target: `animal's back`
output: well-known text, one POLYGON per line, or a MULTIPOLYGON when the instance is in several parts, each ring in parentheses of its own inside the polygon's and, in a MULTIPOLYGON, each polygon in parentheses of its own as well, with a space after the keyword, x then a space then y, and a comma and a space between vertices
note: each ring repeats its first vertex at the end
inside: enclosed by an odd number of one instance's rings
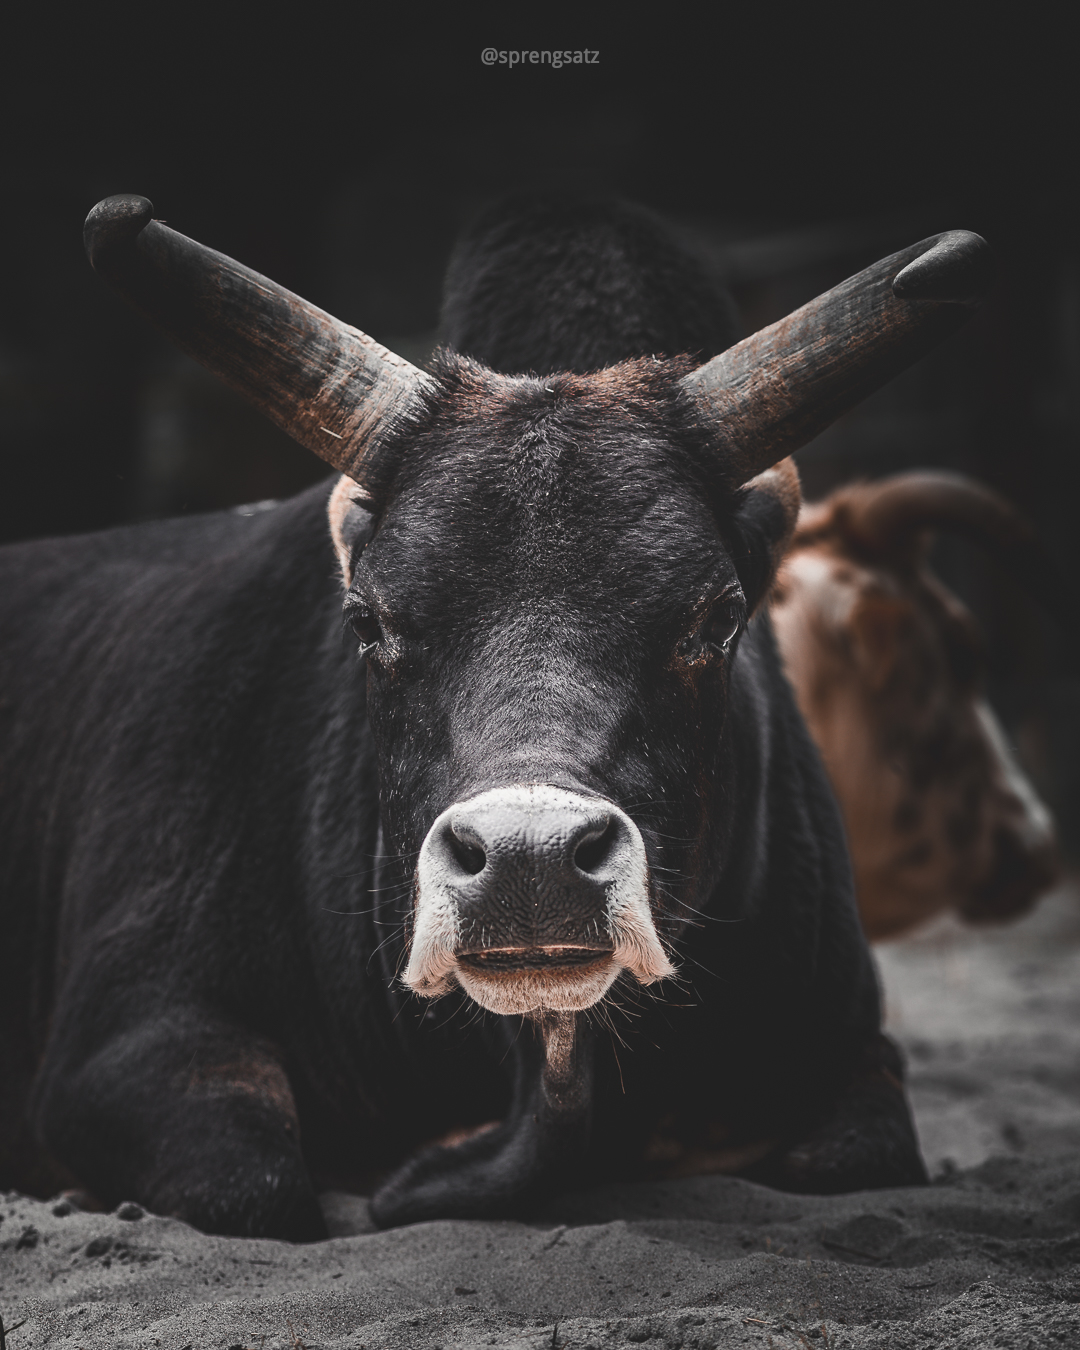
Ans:
MULTIPOLYGON (((230 511, 8 546, 0 550, 0 738, 7 765, 26 752, 41 775, 45 760, 56 754, 72 754, 79 730, 91 720, 95 698, 113 698, 118 709, 140 700, 143 689, 161 685, 206 657, 219 662, 226 644, 243 651, 269 635, 258 597, 274 587, 274 614, 282 619, 294 600, 299 607, 336 598, 324 522, 326 487, 319 485, 290 502, 250 517, 230 511)), ((9 771, 0 789, 6 802, 27 798, 27 777, 14 782, 9 771)))

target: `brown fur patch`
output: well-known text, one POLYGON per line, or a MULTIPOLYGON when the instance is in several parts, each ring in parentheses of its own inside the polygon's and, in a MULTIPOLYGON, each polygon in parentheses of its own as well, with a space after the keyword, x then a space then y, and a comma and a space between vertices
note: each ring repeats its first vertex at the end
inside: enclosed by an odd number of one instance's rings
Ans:
POLYGON ((245 1060, 206 1065, 198 1064, 188 1072, 184 1086, 185 1091, 204 1096, 225 1096, 244 1095, 255 1098, 285 1119, 287 1128, 298 1129, 298 1118, 292 1088, 283 1069, 273 1059, 260 1057, 245 1060))

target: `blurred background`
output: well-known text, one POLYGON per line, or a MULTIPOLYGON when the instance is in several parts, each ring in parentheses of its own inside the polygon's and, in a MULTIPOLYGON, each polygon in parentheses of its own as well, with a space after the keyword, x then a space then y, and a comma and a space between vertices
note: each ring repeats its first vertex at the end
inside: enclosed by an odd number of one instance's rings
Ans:
MULTIPOLYGON (((1080 255, 1075 208, 1076 108, 1064 34, 1035 9, 999 28, 937 8, 858 14, 774 6, 613 15, 533 18, 501 8, 485 15, 313 3, 277 11, 245 5, 71 11, 43 5, 9 22, 5 33, 0 295, 0 540, 9 541, 285 496, 323 476, 326 469, 130 313, 91 272, 81 249, 81 223, 92 204, 112 192, 142 192, 171 226, 258 269, 419 363, 437 342, 441 275, 459 225, 492 196, 520 188, 613 192, 655 207, 706 253, 731 286, 746 332, 767 324, 882 255, 945 228, 972 228, 992 241, 1001 266, 995 295, 960 334, 799 453, 808 497, 846 481, 924 465, 963 471, 999 489, 1034 521, 1054 567, 1071 580, 1080 572, 1074 467, 1080 450, 1080 255), (482 48, 591 50, 592 64, 483 66, 482 48)), ((1038 787, 1056 811, 1071 860, 1080 854, 1080 673, 1062 607, 1054 617, 974 547, 944 539, 935 554, 939 570, 975 611, 988 638, 992 697, 1038 787)))

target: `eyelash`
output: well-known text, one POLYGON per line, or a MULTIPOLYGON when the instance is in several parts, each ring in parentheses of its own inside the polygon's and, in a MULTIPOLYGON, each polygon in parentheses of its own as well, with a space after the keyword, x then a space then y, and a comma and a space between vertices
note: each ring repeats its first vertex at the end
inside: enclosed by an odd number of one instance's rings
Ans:
POLYGON ((379 645, 383 638, 383 633, 376 617, 366 608, 354 607, 345 614, 345 623, 360 643, 358 655, 362 658, 379 645))

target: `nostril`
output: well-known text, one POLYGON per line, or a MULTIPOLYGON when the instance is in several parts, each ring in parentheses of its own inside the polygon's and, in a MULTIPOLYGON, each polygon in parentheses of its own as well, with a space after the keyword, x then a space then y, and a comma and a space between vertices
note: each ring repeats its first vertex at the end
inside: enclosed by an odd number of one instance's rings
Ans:
POLYGON ((481 872, 486 865, 487 859, 484 849, 459 837, 453 829, 448 835, 450 848, 456 860, 463 870, 470 875, 475 875, 481 872))
POLYGON ((604 826, 590 830, 574 852, 574 862, 577 868, 586 873, 594 872, 603 864, 610 854, 616 835, 616 821, 613 816, 604 826))

